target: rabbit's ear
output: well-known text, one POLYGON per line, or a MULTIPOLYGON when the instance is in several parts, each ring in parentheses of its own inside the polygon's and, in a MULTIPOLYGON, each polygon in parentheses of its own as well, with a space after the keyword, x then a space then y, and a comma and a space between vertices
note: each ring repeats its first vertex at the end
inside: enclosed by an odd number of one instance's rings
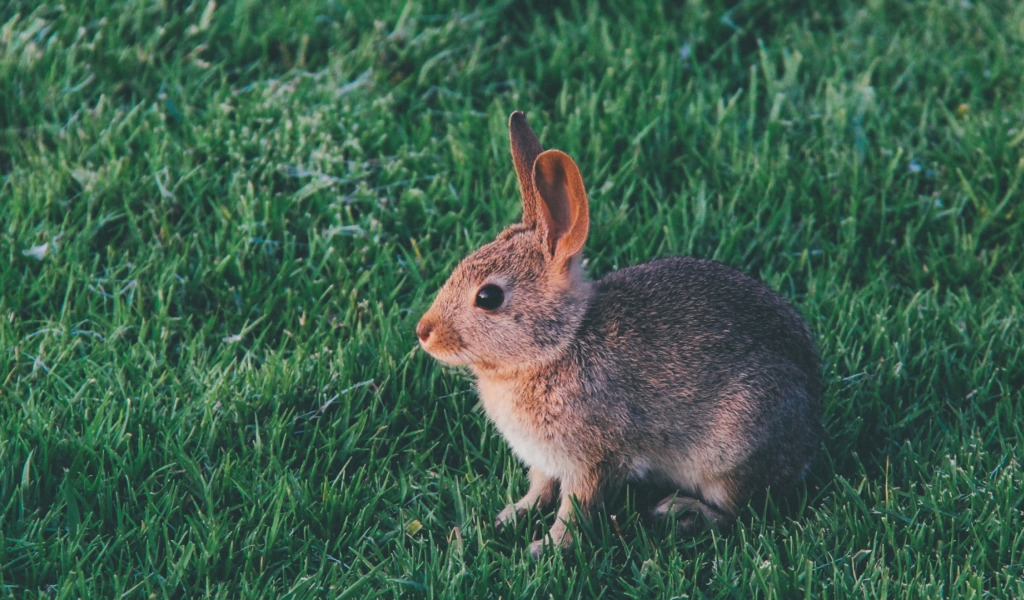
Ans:
POLYGON ((516 111, 511 114, 509 121, 509 132, 511 144, 511 151, 520 187, 523 204, 523 215, 522 222, 531 227, 537 224, 537 205, 539 201, 534 181, 533 165, 536 159, 543 151, 537 136, 527 122, 524 113, 520 111, 516 111))
POLYGON ((567 154, 557 150, 548 150, 538 155, 533 168, 535 185, 540 201, 537 205, 537 217, 540 225, 539 229, 549 250, 557 262, 565 262, 582 250, 587 237, 589 226, 588 201, 585 188, 577 165, 567 154))

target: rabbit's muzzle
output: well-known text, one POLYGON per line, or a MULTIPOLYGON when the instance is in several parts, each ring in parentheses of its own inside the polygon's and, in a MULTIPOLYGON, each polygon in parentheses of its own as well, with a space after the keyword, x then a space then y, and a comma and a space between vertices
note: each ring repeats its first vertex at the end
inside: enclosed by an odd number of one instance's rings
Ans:
POLYGON ((434 317, 430 311, 421 318, 416 327, 416 332, 421 348, 436 359, 448 364, 464 364, 467 362, 459 357, 464 348, 464 344, 458 332, 444 324, 434 317))

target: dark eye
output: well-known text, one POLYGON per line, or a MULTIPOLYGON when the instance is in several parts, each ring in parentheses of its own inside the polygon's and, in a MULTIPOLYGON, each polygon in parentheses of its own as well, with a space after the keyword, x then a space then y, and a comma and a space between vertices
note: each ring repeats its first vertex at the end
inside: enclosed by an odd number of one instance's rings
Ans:
POLYGON ((486 310, 494 310, 501 306, 504 300, 504 291, 498 286, 493 284, 482 287, 478 292, 475 300, 476 306, 486 310))

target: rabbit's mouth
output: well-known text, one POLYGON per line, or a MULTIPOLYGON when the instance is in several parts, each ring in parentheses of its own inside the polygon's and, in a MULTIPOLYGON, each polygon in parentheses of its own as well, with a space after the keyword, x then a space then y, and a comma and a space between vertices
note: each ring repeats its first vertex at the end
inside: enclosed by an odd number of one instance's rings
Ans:
POLYGON ((435 359, 449 366, 465 366, 473 364, 473 360, 462 355, 463 353, 457 351, 453 352, 440 349, 435 346, 438 346, 430 341, 425 342, 421 340, 420 347, 431 356, 435 359))

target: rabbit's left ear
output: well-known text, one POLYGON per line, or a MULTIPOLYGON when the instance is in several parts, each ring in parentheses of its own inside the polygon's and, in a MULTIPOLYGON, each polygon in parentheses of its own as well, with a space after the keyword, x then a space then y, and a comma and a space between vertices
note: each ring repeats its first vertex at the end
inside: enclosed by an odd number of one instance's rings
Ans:
POLYGON ((557 150, 548 150, 538 155, 533 166, 533 177, 539 200, 537 204, 537 220, 545 226, 539 229, 545 237, 545 245, 557 263, 565 263, 583 249, 589 230, 589 212, 586 192, 577 164, 566 154, 557 150))
POLYGON ((511 152, 520 187, 523 205, 523 215, 522 222, 531 228, 537 224, 537 206, 539 202, 533 176, 533 168, 536 158, 543 152, 538 137, 527 122, 524 113, 520 111, 515 111, 509 117, 509 131, 511 147, 511 152))

